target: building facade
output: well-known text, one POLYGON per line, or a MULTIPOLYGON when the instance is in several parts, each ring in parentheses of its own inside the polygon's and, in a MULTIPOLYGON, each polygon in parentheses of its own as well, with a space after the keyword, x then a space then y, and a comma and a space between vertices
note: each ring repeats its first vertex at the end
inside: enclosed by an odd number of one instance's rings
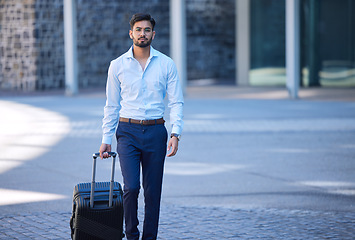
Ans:
MULTIPOLYGON (((61 89, 65 87, 64 44, 63 0, 0 0, 0 90, 38 91, 52 89, 61 89)), ((152 46, 169 56, 169 33, 175 29, 169 29, 169 0, 144 1, 116 0, 76 0, 77 20, 78 78, 80 88, 105 86, 107 71, 110 61, 125 52, 132 44, 128 34, 130 16, 136 12, 149 12, 157 20, 156 37, 152 46)), ((340 86, 351 87, 355 85, 355 2, 351 0, 300 0, 301 8, 301 66, 300 73, 302 86, 340 86)), ((187 77, 189 81, 200 79, 213 79, 217 81, 234 83, 236 66, 235 37, 236 0, 186 0, 187 69, 187 77)), ((250 5, 249 17, 250 21, 250 67, 248 84, 253 86, 278 85, 284 86, 286 81, 285 66, 285 0, 247 0, 250 5)))

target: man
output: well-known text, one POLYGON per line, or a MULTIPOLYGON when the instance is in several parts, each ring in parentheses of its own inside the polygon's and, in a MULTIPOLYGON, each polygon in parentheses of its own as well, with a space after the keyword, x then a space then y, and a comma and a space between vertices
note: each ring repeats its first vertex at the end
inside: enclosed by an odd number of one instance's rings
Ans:
POLYGON ((175 64, 170 58, 151 47, 151 43, 155 35, 154 27, 156 22, 149 14, 134 14, 130 22, 129 36, 133 41, 133 45, 127 52, 111 62, 109 69, 106 89, 107 101, 104 109, 103 128, 103 138, 100 150, 100 157, 105 158, 109 157, 107 152, 111 151, 111 142, 116 129, 117 146, 124 185, 124 193, 123 197, 126 235, 127 239, 139 239, 137 211, 138 207, 138 197, 140 189, 140 165, 142 169, 142 183, 144 191, 145 212, 142 239, 157 239, 160 204, 164 164, 165 156, 171 157, 175 155, 178 149, 178 143, 183 126, 182 116, 183 102, 183 96, 175 64), (168 106, 170 110, 170 121, 172 125, 172 132, 167 146, 167 131, 165 127, 163 117, 165 108, 164 100, 166 93, 168 97, 168 106))

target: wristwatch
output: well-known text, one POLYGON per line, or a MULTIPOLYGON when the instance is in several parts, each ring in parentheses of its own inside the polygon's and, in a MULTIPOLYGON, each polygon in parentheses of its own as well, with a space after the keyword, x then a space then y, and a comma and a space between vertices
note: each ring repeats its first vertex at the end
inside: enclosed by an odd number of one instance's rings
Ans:
POLYGON ((180 134, 172 133, 171 134, 171 138, 174 137, 175 137, 179 140, 177 141, 180 141, 181 135, 180 134))

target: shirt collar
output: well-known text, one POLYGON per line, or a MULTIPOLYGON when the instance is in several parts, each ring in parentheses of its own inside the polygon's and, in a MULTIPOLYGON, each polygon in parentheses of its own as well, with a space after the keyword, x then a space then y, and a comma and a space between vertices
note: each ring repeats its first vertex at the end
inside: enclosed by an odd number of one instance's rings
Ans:
MULTIPOLYGON (((154 57, 157 57, 158 55, 157 51, 151 46, 150 47, 150 55, 148 59, 150 59, 154 57)), ((134 48, 133 44, 128 51, 126 53, 126 58, 134 58, 133 53, 133 46, 134 48)))

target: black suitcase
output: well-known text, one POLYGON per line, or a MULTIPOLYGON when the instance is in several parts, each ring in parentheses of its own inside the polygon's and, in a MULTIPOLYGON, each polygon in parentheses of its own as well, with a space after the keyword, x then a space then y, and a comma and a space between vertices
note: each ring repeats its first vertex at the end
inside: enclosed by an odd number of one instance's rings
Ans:
POLYGON ((110 152, 110 156, 112 156, 111 182, 95 182, 96 166, 96 160, 100 153, 95 153, 93 156, 93 162, 92 183, 79 183, 74 187, 72 216, 70 220, 71 238, 77 240, 81 239, 90 240, 95 240, 99 239, 108 240, 121 239, 124 237, 123 230, 123 194, 121 186, 118 182, 114 182, 114 177, 116 153, 110 152))

